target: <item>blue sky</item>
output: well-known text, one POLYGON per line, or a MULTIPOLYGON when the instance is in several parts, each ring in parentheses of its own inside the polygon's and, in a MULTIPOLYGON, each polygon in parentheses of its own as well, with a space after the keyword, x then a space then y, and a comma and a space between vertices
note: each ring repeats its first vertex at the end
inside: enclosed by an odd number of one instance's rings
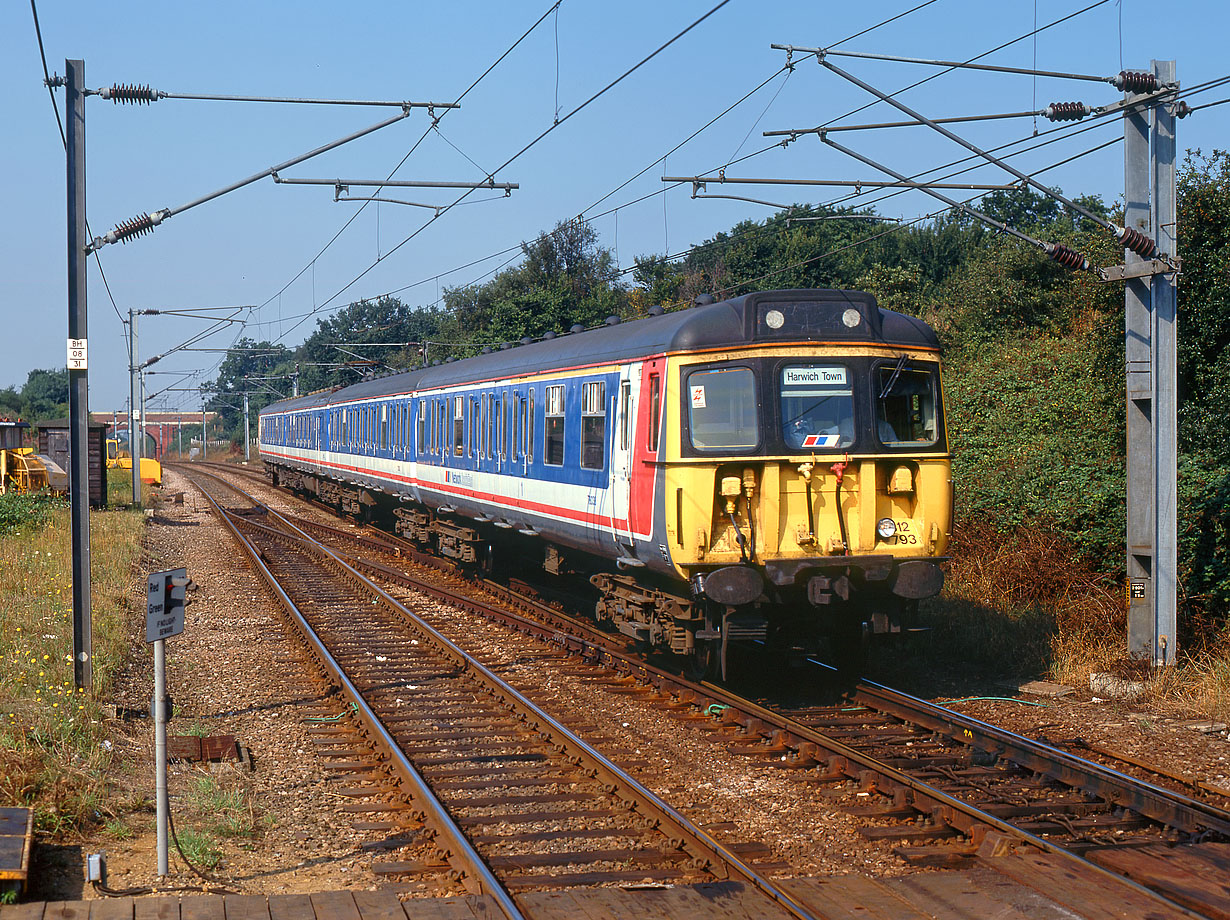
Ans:
MULTIPOLYGON (((248 304, 259 306, 242 334, 297 345, 331 310, 391 291, 413 306, 434 303, 443 289, 483 280, 510 256, 484 260, 568 218, 585 215, 625 267, 638 255, 682 251, 745 218, 764 218, 772 208, 731 200, 691 200, 689 187, 664 191, 660 176, 701 174, 771 145, 761 131, 816 126, 860 107, 871 98, 808 59, 779 74, 786 57, 772 43, 825 48, 923 2, 806 3, 734 0, 495 174, 521 187, 506 198, 478 192, 425 228, 432 211, 396 205, 370 206, 326 249, 358 205, 334 202, 331 187, 275 185, 269 178, 169 219, 151 235, 102 250, 102 266, 118 309, 180 309, 248 304), (662 162, 663 155, 762 82, 762 88, 662 162)), ((115 5, 42 0, 39 13, 49 68, 63 74, 65 58, 84 58, 89 87, 144 83, 166 92, 451 102, 552 6, 549 2, 363 3, 239 3, 115 5)), ((396 178, 477 181, 715 5, 717 0, 611 4, 565 0, 431 132, 424 112, 285 172, 303 178, 383 179, 424 136, 396 178)), ((88 216, 96 235, 144 211, 178 206, 382 119, 389 110, 167 100, 145 107, 117 106, 96 97, 87 100, 88 216)), ((4 74, 6 219, 0 223, 0 291, 9 333, 0 339, 0 386, 21 385, 30 369, 64 367, 66 328, 64 154, 46 89, 28 0, 14 0, 0 9, 0 68, 4 74)), ((1223 48, 1230 13, 1222 0, 1178 0, 1163 7, 1140 0, 1114 0, 984 59, 1002 65, 1105 75, 1174 58, 1184 88, 1230 75, 1223 48)), ((938 0, 841 45, 840 49, 925 58, 965 60, 1095 2, 938 0)), ((1118 96, 1109 85, 960 71, 904 93, 903 101, 932 117, 1034 110, 1054 101, 1113 102, 1118 96)), ((123 327, 92 261, 89 278, 90 404, 96 412, 122 407, 128 390, 123 327)), ((728 176, 866 180, 884 177, 822 146, 813 136, 730 166, 728 176)), ((840 141, 906 174, 956 160, 965 152, 923 127, 843 134, 840 141)), ((1041 176, 1068 193, 1118 198, 1122 190, 1122 147, 1115 145, 1041 176)), ((1179 148, 1230 147, 1230 104, 1199 111, 1178 125, 1179 148)), ((152 316, 141 321, 141 359, 170 350, 204 328, 200 321, 152 316)), ((1012 160, 1022 170, 1034 171, 1122 134, 1118 121, 1012 160)), ((891 92, 936 72, 936 68, 842 58, 837 65, 891 92)), ((711 185, 708 190, 783 203, 833 201, 836 190, 711 185)), ((956 127, 979 146, 991 147, 1032 134, 1031 119, 956 127)), ((190 374, 180 387, 211 378, 220 354, 179 352, 153 368, 190 374)), ((877 203, 881 215, 911 219, 942 206, 919 192, 877 203)), ((442 205, 457 199, 457 192, 399 189, 384 195, 442 205)), ((882 103, 844 121, 881 122, 903 117, 882 103)), ((197 397, 169 392, 150 405, 199 409, 197 397)), ((1004 175, 987 166, 960 181, 1001 182, 1004 175)), ((241 331, 231 328, 200 344, 225 348, 241 331)), ((1229 86, 1190 99, 1193 105, 1230 97, 1229 86)), ((177 383, 167 374, 149 379, 151 392, 177 383)))

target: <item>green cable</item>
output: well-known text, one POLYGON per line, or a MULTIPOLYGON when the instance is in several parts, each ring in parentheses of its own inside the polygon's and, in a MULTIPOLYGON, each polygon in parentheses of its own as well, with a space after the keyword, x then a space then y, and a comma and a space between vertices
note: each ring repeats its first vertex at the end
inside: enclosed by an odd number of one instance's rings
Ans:
POLYGON ((974 701, 993 701, 1010 702, 1043 708, 1046 708, 1047 704, 1040 702, 1029 701, 1016 698, 1011 698, 988 696, 980 696, 949 700, 939 705, 949 705, 955 703, 960 703, 974 701))
POLYGON ((725 704, 713 703, 708 706, 704 711, 706 715, 713 716, 719 715, 731 707, 725 704))
POLYGON ((350 712, 357 712, 357 705, 351 702, 340 712, 336 715, 331 717, 308 717, 302 720, 308 723, 334 723, 338 722, 350 712))

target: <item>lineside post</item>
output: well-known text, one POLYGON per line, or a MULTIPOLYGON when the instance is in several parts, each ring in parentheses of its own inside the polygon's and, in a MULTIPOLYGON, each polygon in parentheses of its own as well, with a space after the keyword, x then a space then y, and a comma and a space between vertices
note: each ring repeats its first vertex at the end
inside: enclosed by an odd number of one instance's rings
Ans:
POLYGON ((92 687, 92 627, 89 506, 90 493, 88 428, 87 267, 85 114, 84 60, 65 60, 66 120, 67 251, 69 370, 69 470, 73 613, 73 654, 75 687, 80 691, 92 687), (81 358, 78 367, 72 358, 75 342, 81 358))
MULTIPOLYGON (((1175 281, 1172 276, 1156 274, 1126 280, 1125 295, 1127 446, 1127 528, 1128 654, 1156 665, 1174 664, 1177 648, 1177 354, 1175 281)), ((1141 232, 1155 241, 1160 250, 1175 255, 1177 209, 1174 116, 1165 101, 1124 115, 1125 187, 1124 226, 1141 232)), ((1160 83, 1175 82, 1175 61, 1153 62, 1152 69, 1160 83)), ((1124 264, 1129 270, 1145 260, 1127 249, 1124 264)))

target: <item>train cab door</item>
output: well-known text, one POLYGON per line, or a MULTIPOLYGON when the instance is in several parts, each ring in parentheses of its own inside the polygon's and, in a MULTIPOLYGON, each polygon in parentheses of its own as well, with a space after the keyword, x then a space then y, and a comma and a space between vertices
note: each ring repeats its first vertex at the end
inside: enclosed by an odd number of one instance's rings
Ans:
POLYGON ((610 410, 609 417, 612 421, 609 491, 609 516, 614 538, 619 547, 621 556, 633 558, 635 554, 630 521, 630 466, 636 407, 634 396, 640 386, 641 366, 637 364, 622 366, 616 392, 609 399, 610 410))

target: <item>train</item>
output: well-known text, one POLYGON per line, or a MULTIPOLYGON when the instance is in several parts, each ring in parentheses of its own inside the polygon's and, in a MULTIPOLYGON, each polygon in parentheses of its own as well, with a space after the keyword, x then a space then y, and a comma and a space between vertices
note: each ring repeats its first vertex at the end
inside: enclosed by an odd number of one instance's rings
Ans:
POLYGON ((381 524, 475 571, 541 571, 545 580, 585 578, 593 588, 596 620, 652 648, 679 654, 696 673, 726 677, 732 648, 754 646, 856 661, 872 636, 902 632, 921 601, 941 591, 952 519, 953 494, 937 335, 922 319, 880 308, 872 294, 847 290, 803 289, 756 292, 719 301, 707 294, 685 309, 650 308, 642 318, 528 338, 478 354, 272 403, 259 413, 258 450, 273 483, 317 499, 347 516, 381 524))

